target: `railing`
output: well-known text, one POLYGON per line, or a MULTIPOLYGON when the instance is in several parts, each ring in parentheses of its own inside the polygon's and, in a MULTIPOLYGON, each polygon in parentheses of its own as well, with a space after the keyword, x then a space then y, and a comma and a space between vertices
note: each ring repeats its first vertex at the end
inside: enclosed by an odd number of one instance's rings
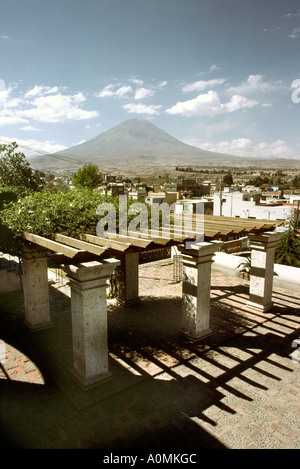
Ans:
POLYGON ((232 254, 250 250, 249 249, 249 241, 248 237, 243 237, 236 240, 228 241, 223 244, 220 249, 221 252, 226 252, 224 253, 232 254))
POLYGON ((177 254, 173 255, 173 281, 175 282, 179 282, 182 280, 183 272, 183 268, 182 255, 180 254, 177 254))
POLYGON ((139 264, 143 264, 152 262, 169 258, 171 257, 171 247, 164 247, 162 248, 157 248, 145 251, 141 251, 139 254, 139 264))

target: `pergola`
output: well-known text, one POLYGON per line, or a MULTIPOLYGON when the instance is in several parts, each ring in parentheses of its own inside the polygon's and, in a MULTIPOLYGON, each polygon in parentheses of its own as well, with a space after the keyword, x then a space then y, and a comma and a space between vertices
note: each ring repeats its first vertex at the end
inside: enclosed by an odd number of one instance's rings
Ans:
POLYGON ((276 226, 283 225, 283 221, 255 220, 204 215, 204 241, 199 242, 197 230, 197 215, 192 215, 186 224, 184 232, 177 227, 175 218, 168 224, 156 231, 152 230, 147 232, 137 231, 125 234, 107 233, 105 238, 94 235, 83 233, 75 238, 56 233, 50 239, 30 233, 24 234, 24 244, 22 256, 23 266, 22 270, 25 312, 25 322, 33 332, 52 326, 50 314, 48 275, 47 271, 49 259, 63 268, 69 280, 71 295, 73 349, 73 375, 84 390, 110 376, 108 368, 107 335, 107 305, 106 294, 107 282, 114 272, 118 275, 119 289, 118 301, 127 306, 133 305, 139 302, 139 257, 154 250, 169 248, 175 245, 182 254, 183 264, 182 301, 182 317, 181 332, 191 340, 198 341, 209 335, 210 308, 211 265, 214 255, 226 240, 243 236, 249 237, 252 254, 252 265, 250 282, 248 307, 255 308, 263 312, 272 307, 272 292, 274 252, 282 233, 275 231, 276 226))

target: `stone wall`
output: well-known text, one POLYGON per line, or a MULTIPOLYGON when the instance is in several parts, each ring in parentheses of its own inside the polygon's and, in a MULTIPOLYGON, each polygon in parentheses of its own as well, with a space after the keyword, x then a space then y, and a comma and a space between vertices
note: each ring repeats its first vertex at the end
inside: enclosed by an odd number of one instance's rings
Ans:
POLYGON ((20 277, 17 271, 13 270, 14 271, 4 270, 0 270, 0 294, 2 293, 6 293, 21 290, 21 286, 20 277))

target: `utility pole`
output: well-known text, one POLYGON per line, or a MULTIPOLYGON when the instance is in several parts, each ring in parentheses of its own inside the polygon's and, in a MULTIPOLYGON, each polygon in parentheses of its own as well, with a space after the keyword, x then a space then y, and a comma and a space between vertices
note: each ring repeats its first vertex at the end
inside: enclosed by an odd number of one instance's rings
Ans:
POLYGON ((220 216, 222 216, 222 182, 220 182, 220 216))

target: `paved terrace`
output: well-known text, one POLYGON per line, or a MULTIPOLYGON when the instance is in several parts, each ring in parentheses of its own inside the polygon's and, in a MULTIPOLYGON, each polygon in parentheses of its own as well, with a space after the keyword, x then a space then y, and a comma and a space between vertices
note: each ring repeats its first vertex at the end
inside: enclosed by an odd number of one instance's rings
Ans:
POLYGON ((224 272, 213 266, 211 294, 211 335, 196 345, 179 336, 182 291, 182 284, 173 282, 173 266, 169 260, 140 265, 140 286, 141 304, 127 308, 120 306, 113 300, 108 300, 109 365, 113 378, 84 393, 72 378, 71 312, 69 287, 55 278, 50 288, 52 329, 30 333, 23 322, 24 316, 23 297, 21 291, 0 295, 0 337, 6 346, 6 355, 0 366, 0 400, 1 448, 92 449, 130 450, 134 449, 182 451, 220 448, 237 449, 300 449, 300 365, 291 342, 300 338, 300 285, 275 285, 273 297, 274 305, 266 314, 246 308, 250 284, 232 272, 224 272))

